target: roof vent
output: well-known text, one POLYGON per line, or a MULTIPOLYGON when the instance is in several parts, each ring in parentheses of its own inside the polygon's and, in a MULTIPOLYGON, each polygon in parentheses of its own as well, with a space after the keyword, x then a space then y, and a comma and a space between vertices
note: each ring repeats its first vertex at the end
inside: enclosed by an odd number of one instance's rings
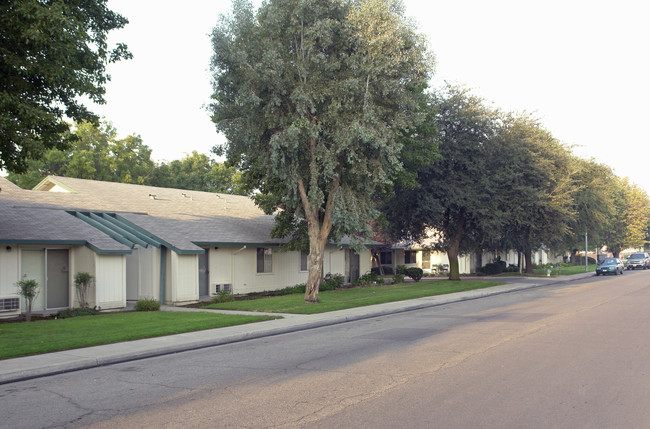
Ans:
POLYGON ((150 199, 155 200, 156 198, 156 194, 149 193, 149 195, 150 199))

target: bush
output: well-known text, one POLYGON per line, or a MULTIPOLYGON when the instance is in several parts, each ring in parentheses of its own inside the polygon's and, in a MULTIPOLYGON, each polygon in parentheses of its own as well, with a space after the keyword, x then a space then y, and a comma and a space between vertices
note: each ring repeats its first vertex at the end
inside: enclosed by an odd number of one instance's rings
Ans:
POLYGON ((99 314, 99 310, 96 308, 76 308, 74 309, 62 310, 55 314, 55 318, 59 319, 63 319, 72 317, 85 316, 95 315, 99 314))
POLYGON ((285 294, 304 294, 306 290, 306 284, 297 284, 297 285, 283 289, 283 292, 285 292, 285 294))
POLYGON ((481 272, 487 275, 497 275, 502 273, 503 271, 503 266, 496 262, 492 262, 494 263, 489 263, 485 265, 481 268, 481 272))
POLYGON ((330 291, 339 288, 343 285, 344 281, 344 276, 340 274, 334 274, 328 273, 322 281, 319 287, 319 291, 330 291))
MULTIPOLYGON (((382 270, 384 275, 393 275, 394 273, 394 271, 392 267, 390 266, 382 266, 382 270)), ((381 275, 380 270, 379 272, 379 267, 373 267, 370 271, 380 275, 381 275)))
POLYGON ((379 283, 383 283, 382 277, 375 273, 371 271, 363 275, 353 282, 353 286, 360 286, 364 287, 379 283))
POLYGON ((135 305, 135 311, 159 311, 161 304, 158 300, 151 298, 142 299, 137 301, 135 305))
POLYGON ((27 322, 31 321, 31 317, 33 302, 39 294, 39 284, 36 280, 32 279, 22 279, 16 283, 18 290, 19 295, 25 299, 27 305, 26 312, 26 320, 27 322))
POLYGON ((220 290, 217 294, 217 296, 213 297, 212 302, 213 303, 218 303, 229 302, 234 301, 234 297, 231 291, 229 290, 220 290))
POLYGON ((94 276, 87 272, 77 272, 74 277, 74 283, 77 295, 77 299, 80 307, 83 308, 89 308, 88 299, 88 290, 91 286, 94 280, 94 276))
POLYGON ((401 274, 407 276, 408 276, 407 271, 407 267, 403 265, 398 265, 396 268, 395 273, 397 274, 401 274))
POLYGON ((406 275, 411 278, 416 282, 420 281, 423 275, 423 271, 421 268, 417 267, 411 267, 407 269, 407 271, 406 275))
POLYGON ((406 277, 402 274, 395 274, 393 277, 393 283, 396 284, 403 283, 405 278, 406 277))

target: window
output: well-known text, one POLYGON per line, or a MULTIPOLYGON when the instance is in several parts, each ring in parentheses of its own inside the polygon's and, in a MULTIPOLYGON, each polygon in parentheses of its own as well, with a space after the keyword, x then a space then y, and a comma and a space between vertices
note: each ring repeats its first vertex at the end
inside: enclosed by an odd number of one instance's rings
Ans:
POLYGON ((390 252, 381 252, 380 255, 380 264, 383 265, 392 265, 392 252, 388 251, 390 252))
POLYGON ((405 264, 415 264, 416 262, 416 257, 417 251, 405 251, 405 264))
POLYGON ((308 253, 302 252, 301 250, 300 255, 300 271, 308 271, 308 253))
POLYGON ((257 273, 272 273, 272 253, 271 248, 257 248, 257 273))

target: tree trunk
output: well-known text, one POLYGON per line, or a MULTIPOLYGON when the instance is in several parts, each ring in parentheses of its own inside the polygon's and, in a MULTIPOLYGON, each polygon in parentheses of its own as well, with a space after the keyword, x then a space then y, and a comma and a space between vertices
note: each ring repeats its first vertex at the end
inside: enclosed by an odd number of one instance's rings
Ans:
POLYGON ((324 212, 322 222, 320 219, 320 207, 314 205, 310 202, 306 188, 301 177, 298 177, 298 183, 299 193, 307 222, 310 252, 309 257, 310 263, 304 301, 310 303, 318 303, 319 286, 322 275, 322 266, 324 249, 332 227, 332 209, 335 195, 339 187, 339 180, 335 180, 330 187, 324 212))
POLYGON ((312 239, 311 231, 309 237, 310 246, 309 261, 308 278, 306 287, 305 298, 304 297, 305 302, 315 303, 319 302, 318 299, 319 287, 322 276, 323 257, 325 242, 320 242, 319 237, 315 237, 312 239))
POLYGON ((525 249, 524 251, 526 274, 533 274, 532 256, 532 252, 531 249, 525 249))
POLYGON ((384 276, 384 272, 383 267, 381 263, 381 256, 380 251, 379 251, 375 248, 374 247, 371 251, 372 258, 374 259, 377 265, 378 271, 380 276, 384 276))
POLYGON ((26 313, 26 321, 29 322, 31 321, 32 305, 33 298, 27 298, 26 301, 27 306, 26 313))
POLYGON ((449 246, 447 251, 449 262, 449 280, 460 281, 459 266, 458 257, 465 219, 464 211, 462 209, 459 218, 457 221, 457 226, 456 231, 453 237, 451 237, 449 246))

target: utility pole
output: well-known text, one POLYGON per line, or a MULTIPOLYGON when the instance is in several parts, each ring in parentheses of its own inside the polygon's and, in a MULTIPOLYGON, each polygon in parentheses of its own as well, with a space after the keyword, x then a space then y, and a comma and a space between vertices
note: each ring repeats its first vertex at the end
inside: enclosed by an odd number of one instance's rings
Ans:
POLYGON ((585 272, 588 272, 588 233, 586 230, 585 235, 585 272))

